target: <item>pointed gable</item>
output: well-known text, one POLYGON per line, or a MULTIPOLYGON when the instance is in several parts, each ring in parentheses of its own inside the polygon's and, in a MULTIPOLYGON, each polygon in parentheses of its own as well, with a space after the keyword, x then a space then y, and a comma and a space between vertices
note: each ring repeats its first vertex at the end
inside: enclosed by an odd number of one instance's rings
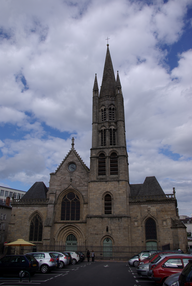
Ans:
POLYGON ((68 153, 64 159, 58 167, 54 174, 56 174, 61 168, 65 163, 69 157, 74 155, 78 160, 84 169, 88 172, 89 172, 89 169, 81 158, 77 151, 75 150, 74 145, 74 138, 72 138, 72 147, 70 151, 68 153))
POLYGON ((107 50, 105 62, 103 76, 101 89, 100 96, 115 96, 115 90, 116 84, 115 77, 114 73, 113 66, 109 49, 109 45, 107 45, 107 50))

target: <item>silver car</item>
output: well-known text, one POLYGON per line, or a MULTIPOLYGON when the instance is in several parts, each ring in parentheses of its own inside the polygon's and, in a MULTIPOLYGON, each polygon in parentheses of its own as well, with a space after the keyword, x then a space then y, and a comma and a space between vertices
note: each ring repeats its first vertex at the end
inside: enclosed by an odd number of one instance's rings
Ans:
POLYGON ((139 263, 139 255, 137 255, 139 254, 135 255, 128 260, 129 265, 132 266, 137 267, 139 263))
POLYGON ((59 258, 59 263, 58 268, 62 268, 70 263, 69 262, 69 261, 65 254, 61 253, 62 252, 50 251, 50 253, 59 258))
POLYGON ((46 273, 51 271, 51 270, 56 268, 57 266, 57 260, 53 254, 50 253, 52 252, 32 252, 30 253, 26 253, 33 256, 38 261, 39 265, 39 269, 42 273, 46 273))

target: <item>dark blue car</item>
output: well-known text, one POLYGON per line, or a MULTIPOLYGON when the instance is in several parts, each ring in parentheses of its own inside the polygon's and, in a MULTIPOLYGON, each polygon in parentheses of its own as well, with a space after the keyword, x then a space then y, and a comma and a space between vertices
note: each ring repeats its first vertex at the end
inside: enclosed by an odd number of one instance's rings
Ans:
POLYGON ((38 270, 38 263, 36 259, 31 255, 6 255, 0 259, 0 276, 9 275, 13 276, 15 275, 19 275, 19 277, 25 277, 29 272, 32 277, 38 270))

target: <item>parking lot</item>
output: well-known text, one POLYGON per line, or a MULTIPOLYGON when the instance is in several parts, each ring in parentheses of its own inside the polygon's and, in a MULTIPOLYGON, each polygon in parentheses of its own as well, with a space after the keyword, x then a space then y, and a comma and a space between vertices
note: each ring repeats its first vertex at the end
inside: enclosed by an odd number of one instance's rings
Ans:
POLYGON ((154 282, 144 279, 140 278, 137 274, 135 267, 131 267, 125 262, 107 262, 103 261, 89 262, 84 261, 75 265, 69 265, 62 269, 56 269, 51 272, 46 274, 37 273, 32 277, 30 282, 28 278, 24 278, 21 282, 19 278, 17 279, 7 277, 0 280, 0 285, 42 285, 50 286, 54 285, 59 286, 64 284, 72 286, 80 285, 87 286, 89 285, 94 286, 102 286, 106 285, 111 286, 115 286, 119 285, 123 286, 129 284, 129 286, 150 286, 154 285, 154 282))

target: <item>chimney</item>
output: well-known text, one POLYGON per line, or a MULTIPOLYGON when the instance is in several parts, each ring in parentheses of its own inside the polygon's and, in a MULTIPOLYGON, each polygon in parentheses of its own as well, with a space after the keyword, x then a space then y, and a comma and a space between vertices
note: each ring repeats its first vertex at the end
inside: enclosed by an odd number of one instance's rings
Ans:
POLYGON ((10 197, 6 197, 6 206, 10 206, 10 197))

